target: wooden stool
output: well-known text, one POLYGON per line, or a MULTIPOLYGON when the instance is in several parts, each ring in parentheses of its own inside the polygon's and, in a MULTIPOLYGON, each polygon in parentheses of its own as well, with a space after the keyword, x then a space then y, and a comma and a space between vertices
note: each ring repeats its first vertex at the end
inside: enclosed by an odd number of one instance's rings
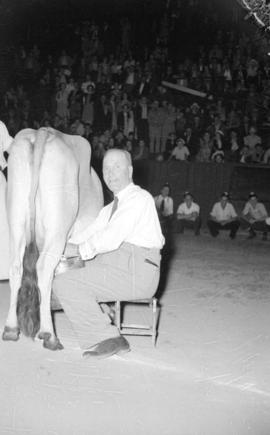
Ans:
POLYGON ((157 333, 158 315, 157 304, 157 300, 154 296, 153 298, 122 301, 114 301, 115 307, 115 323, 119 331, 123 335, 136 335, 151 336, 154 347, 156 343, 157 333), (151 309, 152 313, 152 324, 148 325, 139 324, 123 323, 122 320, 122 316, 123 304, 149 305, 151 309))

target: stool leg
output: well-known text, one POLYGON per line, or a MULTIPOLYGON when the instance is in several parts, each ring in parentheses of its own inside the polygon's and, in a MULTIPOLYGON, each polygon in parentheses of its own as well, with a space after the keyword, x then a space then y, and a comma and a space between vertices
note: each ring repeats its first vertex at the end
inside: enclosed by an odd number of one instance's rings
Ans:
POLYGON ((156 345, 157 327, 157 300, 158 299, 154 298, 152 300, 152 310, 153 316, 152 333, 152 342, 154 346, 156 345))
POLYGON ((116 301, 115 303, 116 319, 116 325, 119 331, 120 334, 121 332, 121 303, 120 301, 116 301))

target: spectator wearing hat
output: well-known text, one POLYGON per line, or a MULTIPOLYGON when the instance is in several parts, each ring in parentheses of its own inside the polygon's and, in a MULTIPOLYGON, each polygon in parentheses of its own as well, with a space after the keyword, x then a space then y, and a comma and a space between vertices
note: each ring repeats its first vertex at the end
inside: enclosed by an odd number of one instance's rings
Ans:
POLYGON ((177 218, 178 222, 178 228, 181 235, 184 231, 184 228, 190 228, 194 230, 194 235, 199 235, 200 233, 201 222, 200 213, 200 208, 198 204, 194 202, 192 194, 189 192, 184 192, 184 200, 179 206, 176 213, 177 218))
POLYGON ((243 227, 249 229, 249 234, 248 238, 253 239, 256 235, 256 231, 262 231, 262 240, 267 240, 267 232, 270 231, 270 226, 266 224, 266 219, 268 218, 268 214, 266 209, 263 203, 259 201, 256 192, 250 192, 248 199, 246 203, 242 212, 242 217, 241 222, 243 227))
POLYGON ((183 138, 179 137, 176 141, 176 145, 171 152, 170 157, 169 155, 168 161, 170 161, 172 159, 183 161, 188 160, 188 159, 190 155, 189 149, 187 148, 185 144, 185 140, 183 138))
POLYGON ((171 245, 171 238, 172 228, 174 205, 173 200, 171 196, 171 188, 169 184, 165 183, 162 187, 159 195, 154 198, 156 207, 158 214, 161 226, 162 231, 165 238, 165 250, 169 249, 171 245))
POLYGON ((217 150, 212 154, 211 159, 214 163, 223 163, 224 161, 224 151, 222 150, 217 150))
POLYGON ((223 192, 221 196, 219 201, 214 204, 212 209, 210 213, 210 217, 207 223, 210 233, 214 237, 218 236, 220 230, 225 230, 230 231, 230 238, 234 239, 239 228, 240 224, 237 214, 234 207, 229 200, 229 196, 228 192, 223 192))

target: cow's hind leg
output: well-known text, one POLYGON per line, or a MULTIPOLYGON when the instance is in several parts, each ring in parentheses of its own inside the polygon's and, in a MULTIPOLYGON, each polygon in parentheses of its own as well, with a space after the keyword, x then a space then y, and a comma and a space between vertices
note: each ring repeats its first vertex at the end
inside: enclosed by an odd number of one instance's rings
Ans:
POLYGON ((10 295, 10 303, 9 310, 3 333, 2 334, 2 339, 6 341, 16 341, 19 339, 19 335, 20 331, 18 327, 17 314, 17 302, 18 292, 21 284, 22 274, 22 261, 26 243, 25 234, 22 228, 17 227, 17 231, 13 226, 13 230, 11 236, 11 256, 10 275, 10 279, 9 283, 11 292, 10 295))
POLYGON ((38 334, 38 337, 43 340, 43 346, 51 350, 61 350, 63 347, 56 335, 54 330, 51 313, 51 291, 55 268, 58 264, 65 247, 66 239, 66 233, 61 235, 58 233, 56 234, 46 235, 46 240, 37 264, 37 269, 40 292, 41 292, 40 315, 40 330, 38 334))
POLYGON ((40 315, 40 329, 37 337, 43 340, 43 346, 51 350, 60 350, 64 348, 56 336, 53 325, 51 313, 51 291, 54 271, 59 261, 61 255, 63 251, 63 248, 60 248, 58 253, 56 252, 54 244, 54 249, 55 250, 51 251, 47 248, 43 250, 40 256, 38 261, 37 268, 39 283, 39 287, 41 292, 40 315))

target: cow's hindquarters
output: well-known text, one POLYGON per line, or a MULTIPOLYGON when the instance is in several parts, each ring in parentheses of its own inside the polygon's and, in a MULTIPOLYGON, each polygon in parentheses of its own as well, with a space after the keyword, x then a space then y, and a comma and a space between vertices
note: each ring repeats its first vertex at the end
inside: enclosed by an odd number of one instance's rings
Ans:
POLYGON ((13 340, 18 339, 20 329, 25 335, 33 337, 40 331, 39 337, 44 339, 44 346, 54 350, 62 347, 56 337, 53 328, 50 309, 51 286, 55 268, 64 250, 68 234, 76 218, 78 210, 78 164, 72 152, 60 138, 42 128, 37 132, 30 130, 21 131, 16 138, 10 154, 9 165, 8 209, 11 232, 11 257, 10 278, 11 296, 10 307, 3 336, 3 340, 13 340))

